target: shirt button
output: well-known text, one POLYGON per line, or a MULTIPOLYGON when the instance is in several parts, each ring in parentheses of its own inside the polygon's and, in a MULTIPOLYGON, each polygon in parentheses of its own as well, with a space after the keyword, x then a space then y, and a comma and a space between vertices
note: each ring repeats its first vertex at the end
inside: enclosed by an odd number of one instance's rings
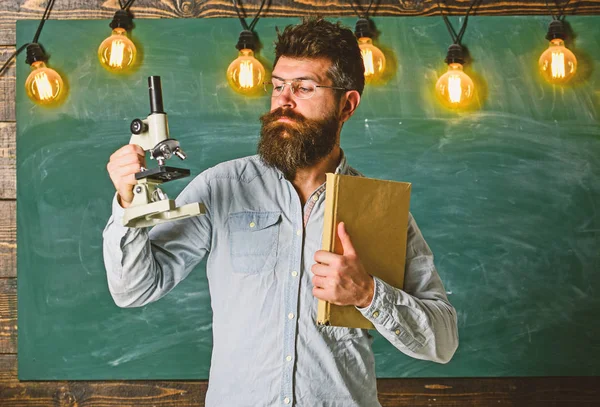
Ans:
POLYGON ((290 404, 290 400, 287 396, 285 399, 284 397, 284 403, 286 404, 290 404))
POLYGON ((395 333, 397 335, 401 334, 400 333, 400 330, 396 330, 395 333))
POLYGON ((293 319, 294 318, 294 314, 293 313, 289 313, 288 315, 288 319, 293 319))
POLYGON ((253 222, 252 222, 249 224, 250 228, 253 228, 257 225, 253 222))
POLYGON ((300 229, 299 228, 296 232, 297 235, 300 236, 302 235, 302 230, 300 229))
POLYGON ((286 358, 286 361, 290 362, 292 360, 292 356, 288 355, 286 358))
POLYGON ((379 312, 378 311, 374 311, 372 315, 373 317, 377 318, 379 316, 379 312))
POLYGON ((312 199, 313 201, 317 201, 319 198, 319 196, 317 195, 313 195, 312 199))
POLYGON ((297 277, 298 276, 298 272, 296 271, 292 271, 291 274, 293 277, 297 277))

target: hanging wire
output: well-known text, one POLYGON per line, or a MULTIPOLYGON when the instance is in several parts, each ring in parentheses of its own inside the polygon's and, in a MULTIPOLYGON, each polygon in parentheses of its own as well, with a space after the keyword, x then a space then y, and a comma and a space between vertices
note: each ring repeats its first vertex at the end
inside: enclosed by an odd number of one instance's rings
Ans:
POLYGON ((0 69, 0 77, 4 73, 6 69, 15 57, 19 54, 29 45, 33 43, 37 43, 43 27, 45 22, 48 18, 53 7, 55 0, 49 0, 41 20, 33 39, 32 43, 27 43, 18 48, 7 60, 0 69))
POLYGON ((566 9, 570 2, 570 0, 567 0, 565 3, 562 7, 562 9, 557 0, 555 0, 555 5, 559 12, 559 14, 555 16, 551 9, 549 5, 548 0, 545 1, 545 2, 549 12, 553 19, 553 20, 557 20, 564 21, 565 17, 564 13, 566 9))
POLYGON ((121 10, 128 10, 135 0, 128 0, 126 4, 125 2, 125 6, 122 2, 122 0, 119 0, 119 4, 121 8, 121 10))
POLYGON ((368 19, 369 13, 371 8, 375 1, 376 0, 371 0, 367 9, 363 17, 360 15, 360 11, 356 9, 356 8, 353 1, 350 1, 350 4, 352 8, 359 18, 361 18, 368 19))
MULTIPOLYGON (((242 26, 244 30, 253 31, 255 26, 259 19, 260 13, 261 13, 266 2, 266 0, 262 0, 260 7, 254 18, 250 24, 251 25, 248 25, 244 17, 242 17, 241 13, 236 0, 232 0, 234 7, 242 26)), ((241 8, 241 3, 240 6, 241 8)))
POLYGON ((473 8, 481 2, 481 0, 472 0, 465 16, 465 19, 458 34, 456 32, 454 28, 445 14, 443 14, 440 2, 441 1, 437 0, 438 7, 439 11, 443 18, 450 35, 455 45, 456 44, 461 45, 462 37, 463 37, 467 27, 468 18, 473 8))
POLYGON ((46 8, 39 25, 32 42, 37 43, 43 27, 45 23, 45 22, 48 18, 51 10, 54 4, 55 0, 49 0, 49 1, 46 8))

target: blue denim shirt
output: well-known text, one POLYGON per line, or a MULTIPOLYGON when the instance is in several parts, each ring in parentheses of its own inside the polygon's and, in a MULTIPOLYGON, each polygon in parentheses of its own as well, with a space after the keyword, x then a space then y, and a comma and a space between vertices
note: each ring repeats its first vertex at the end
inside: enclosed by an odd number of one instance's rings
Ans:
MULTIPOLYGON (((315 252, 321 249, 325 194, 324 184, 314 192, 303 207, 295 189, 280 171, 264 165, 256 155, 223 163, 205 171, 194 179, 177 198, 178 205, 193 202, 203 202, 207 209, 206 215, 158 225, 151 229, 130 229, 122 226, 123 209, 114 199, 113 213, 104 231, 104 256, 110 290, 116 304, 122 307, 140 306, 159 299, 179 283, 207 255, 207 270, 213 315, 213 346, 206 406, 299 406, 316 407, 378 406, 374 356, 371 348, 372 338, 366 330, 316 325, 317 300, 312 294, 312 267, 315 252)), ((433 257, 413 218, 409 215, 409 223, 404 290, 395 289, 375 277, 375 293, 371 304, 360 311, 373 323, 377 330, 399 350, 412 357, 444 363, 451 358, 458 344, 455 310, 448 301, 444 288, 433 263, 433 257)), ((336 173, 359 175, 342 158, 336 173)))

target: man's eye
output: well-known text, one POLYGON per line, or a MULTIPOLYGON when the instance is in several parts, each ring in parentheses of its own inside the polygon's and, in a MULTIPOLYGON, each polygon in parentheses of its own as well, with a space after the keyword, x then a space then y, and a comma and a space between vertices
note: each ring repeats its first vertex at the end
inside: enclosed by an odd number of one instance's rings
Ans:
POLYGON ((308 87, 302 87, 302 86, 298 88, 298 91, 305 94, 307 93, 311 93, 312 92, 312 88, 308 87))
POLYGON ((278 91, 278 92, 282 90, 284 85, 273 85, 273 89, 276 91, 278 91))

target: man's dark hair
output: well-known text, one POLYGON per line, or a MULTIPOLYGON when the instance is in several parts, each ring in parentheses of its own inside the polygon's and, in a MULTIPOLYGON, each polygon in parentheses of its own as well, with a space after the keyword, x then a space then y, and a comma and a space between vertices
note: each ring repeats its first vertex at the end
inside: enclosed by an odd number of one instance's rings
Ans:
POLYGON ((341 26, 339 22, 335 24, 320 18, 304 18, 301 24, 287 26, 282 33, 278 31, 278 38, 275 44, 275 66, 280 57, 301 58, 327 58, 333 63, 327 73, 334 86, 341 87, 351 90, 357 90, 361 95, 364 88, 364 66, 360 50, 354 33, 349 29, 341 26))

